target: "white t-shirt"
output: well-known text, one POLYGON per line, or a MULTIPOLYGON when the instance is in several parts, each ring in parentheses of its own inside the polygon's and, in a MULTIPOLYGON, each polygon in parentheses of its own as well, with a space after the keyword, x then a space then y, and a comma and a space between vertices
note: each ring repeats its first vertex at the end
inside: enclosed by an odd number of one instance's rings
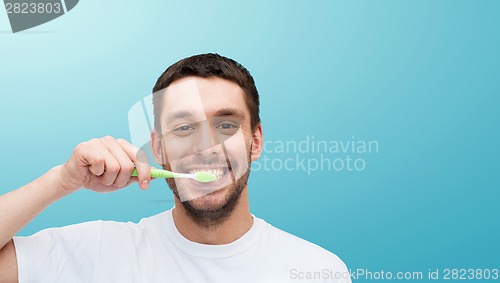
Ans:
POLYGON ((318 246, 276 228, 254 216, 254 223, 250 230, 236 241, 223 245, 207 245, 193 242, 183 237, 177 230, 172 217, 172 209, 142 220, 138 223, 106 221, 93 221, 57 228, 46 229, 28 237, 14 237, 18 266, 19 282, 103 282, 107 283, 146 282, 200 283, 205 282, 223 283, 244 282, 275 282, 351 282, 345 264, 334 254, 318 246))

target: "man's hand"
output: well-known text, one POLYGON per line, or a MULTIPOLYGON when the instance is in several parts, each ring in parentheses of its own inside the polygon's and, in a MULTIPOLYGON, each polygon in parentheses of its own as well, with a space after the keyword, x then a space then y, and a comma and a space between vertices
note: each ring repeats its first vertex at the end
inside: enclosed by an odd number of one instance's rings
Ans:
POLYGON ((71 193, 81 188, 85 188, 99 192, 112 192, 138 181, 142 190, 148 189, 150 180, 149 166, 145 154, 136 147, 123 139, 115 139, 109 136, 98 139, 95 139, 79 144, 74 150, 72 155, 67 162, 63 165, 59 175, 62 186, 66 193, 71 193), (131 177, 131 173, 135 166, 137 169, 138 177, 131 177))
POLYGON ((72 155, 66 163, 55 167, 34 181, 20 188, 0 196, 0 255, 0 282, 18 282, 18 277, 16 256, 12 237, 44 209, 52 203, 64 196, 81 188, 86 188, 100 192, 111 192, 127 186, 138 181, 142 189, 147 189, 151 178, 149 167, 145 154, 136 147, 122 139, 115 139, 111 137, 105 137, 100 139, 95 139, 79 144, 74 150, 72 155), (137 168, 138 177, 130 177, 134 166, 137 168))

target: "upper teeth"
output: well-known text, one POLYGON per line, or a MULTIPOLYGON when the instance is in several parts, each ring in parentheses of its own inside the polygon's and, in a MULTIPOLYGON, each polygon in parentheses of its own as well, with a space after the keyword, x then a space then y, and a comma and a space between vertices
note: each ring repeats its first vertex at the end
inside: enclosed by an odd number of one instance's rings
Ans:
POLYGON ((215 176, 216 176, 217 180, 221 178, 224 173, 224 170, 222 169, 208 169, 204 170, 194 169, 196 170, 192 170, 188 173, 192 174, 196 174, 200 172, 204 172, 212 174, 215 176))

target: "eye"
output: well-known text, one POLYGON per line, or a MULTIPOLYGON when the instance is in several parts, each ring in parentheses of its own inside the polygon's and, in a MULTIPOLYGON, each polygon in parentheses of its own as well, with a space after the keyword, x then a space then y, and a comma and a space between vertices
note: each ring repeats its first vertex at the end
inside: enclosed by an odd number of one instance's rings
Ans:
POLYGON ((223 129, 229 129, 233 127, 234 127, 236 126, 226 123, 223 124, 219 126, 219 127, 223 129))
POLYGON ((182 125, 171 131, 176 135, 181 136, 183 136, 188 135, 192 133, 195 129, 192 125, 182 125))
POLYGON ((233 135, 238 131, 239 127, 239 125, 235 125, 234 123, 221 123, 216 127, 219 132, 226 135, 233 135))
POLYGON ((193 127, 186 125, 179 127, 174 130, 177 131, 187 131, 191 129, 195 129, 193 127))

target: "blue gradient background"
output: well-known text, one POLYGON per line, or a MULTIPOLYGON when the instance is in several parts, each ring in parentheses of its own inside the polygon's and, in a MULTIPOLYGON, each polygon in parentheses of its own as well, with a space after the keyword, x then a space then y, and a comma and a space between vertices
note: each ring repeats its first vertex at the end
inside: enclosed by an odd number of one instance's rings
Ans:
MULTIPOLYGON (((261 95, 264 139, 301 141, 308 135, 327 140, 348 140, 354 135, 357 139, 378 140, 379 153, 366 155, 366 169, 361 172, 314 172, 260 171, 251 173, 250 188, 252 212, 278 227, 322 246, 340 256, 351 269, 365 268, 371 271, 424 271, 437 268, 500 268, 499 148, 500 40, 500 1, 252 1, 243 4, 232 1, 149 1, 145 2, 83 0, 69 13, 49 23, 18 34, 12 35, 4 9, 0 9, 0 109, 2 177, 0 181, 0 195, 32 181, 53 166, 65 162, 78 142, 106 135, 129 138, 127 112, 136 101, 149 94, 157 78, 168 66, 181 58, 200 53, 215 52, 236 59, 252 72, 261 95)), ((98 219, 134 221, 160 212, 173 206, 172 196, 163 182, 155 181, 151 189, 143 193, 134 185, 113 194, 98 194, 82 190, 53 204, 18 234, 28 235, 45 228, 98 219)))

